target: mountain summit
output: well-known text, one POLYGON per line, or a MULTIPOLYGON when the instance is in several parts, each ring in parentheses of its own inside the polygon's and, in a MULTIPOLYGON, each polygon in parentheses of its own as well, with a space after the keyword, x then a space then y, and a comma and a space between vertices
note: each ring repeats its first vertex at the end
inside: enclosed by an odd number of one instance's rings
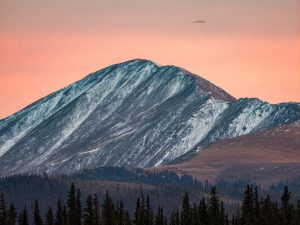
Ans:
POLYGON ((272 105, 256 99, 248 98, 237 100, 225 91, 206 80, 181 68, 173 66, 160 66, 148 60, 132 60, 122 63, 113 65, 93 73, 74 83, 37 101, 7 118, 0 121, 0 167, 1 175, 6 175, 20 173, 71 173, 86 168, 94 168, 102 166, 123 166, 146 167, 169 163, 201 149, 211 143, 221 139, 231 138, 283 124, 288 124, 300 119, 300 105, 295 103, 272 105))

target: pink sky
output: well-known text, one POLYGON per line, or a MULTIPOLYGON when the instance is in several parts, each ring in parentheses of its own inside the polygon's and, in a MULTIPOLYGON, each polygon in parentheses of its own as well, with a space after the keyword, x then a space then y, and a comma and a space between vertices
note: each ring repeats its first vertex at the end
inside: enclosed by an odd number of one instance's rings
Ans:
POLYGON ((236 97, 256 97, 272 103, 300 100, 300 0, 278 0, 244 1, 224 0, 218 3, 207 0, 189 0, 185 1, 173 0, 158 1, 124 0, 90 0, 86 1, 72 0, 48 1, 28 0, 24 1, 12 0, 0 0, 0 118, 6 117, 38 99, 83 77, 89 73, 112 64, 135 58, 146 58, 163 65, 170 64, 180 66, 209 80, 236 97), (205 20, 206 23, 196 24, 194 20, 205 20))

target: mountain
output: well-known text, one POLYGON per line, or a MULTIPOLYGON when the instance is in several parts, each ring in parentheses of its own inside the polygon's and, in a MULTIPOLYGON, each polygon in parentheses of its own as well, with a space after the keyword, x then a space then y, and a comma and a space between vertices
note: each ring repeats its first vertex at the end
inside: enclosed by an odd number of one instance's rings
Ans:
POLYGON ((235 181, 243 181, 250 183, 255 182, 267 186, 278 182, 300 178, 300 120, 291 124, 274 127, 263 131, 257 132, 234 138, 218 141, 212 144, 207 148, 197 153, 191 158, 183 163, 160 167, 154 170, 161 171, 167 170, 174 171, 180 174, 185 174, 190 175, 199 180, 208 180, 211 182, 215 182, 219 180, 230 182, 235 181))
POLYGON ((37 101, 7 118, 0 121, 0 170, 2 175, 21 173, 71 173, 86 168, 95 168, 103 166, 120 166, 146 167, 163 165, 200 150, 215 141, 239 136, 284 124, 288 124, 300 119, 300 105, 296 103, 291 103, 272 105, 253 98, 245 98, 237 100, 225 91, 202 78, 176 66, 160 66, 150 61, 137 59, 110 66, 89 75, 81 80, 74 83, 37 101))

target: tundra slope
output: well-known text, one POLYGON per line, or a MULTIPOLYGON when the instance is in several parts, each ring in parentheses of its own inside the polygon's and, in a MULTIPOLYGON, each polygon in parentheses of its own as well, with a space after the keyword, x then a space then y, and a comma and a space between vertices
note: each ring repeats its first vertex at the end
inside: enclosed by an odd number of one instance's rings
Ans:
POLYGON ((192 152, 198 151, 211 143, 221 139, 231 138, 283 124, 288 124, 300 119, 300 105, 295 103, 272 105, 253 98, 236 99, 208 81, 181 68, 173 66, 160 66, 150 61, 138 59, 110 66, 89 75, 81 80, 70 85, 41 99, 7 118, 0 121, 0 170, 2 175, 22 173, 71 173, 86 168, 94 168, 102 166, 119 166, 148 167, 166 164, 192 152))

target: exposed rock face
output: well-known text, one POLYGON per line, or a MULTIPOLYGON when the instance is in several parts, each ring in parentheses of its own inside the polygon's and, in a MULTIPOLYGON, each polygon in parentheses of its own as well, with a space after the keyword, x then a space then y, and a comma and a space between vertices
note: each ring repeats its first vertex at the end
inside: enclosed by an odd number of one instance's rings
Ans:
POLYGON ((272 105, 256 99, 236 99, 208 81, 185 70, 174 66, 160 66, 150 61, 144 60, 133 60, 124 63, 113 65, 91 74, 81 80, 43 98, 5 119, 0 121, 0 168, 1 174, 32 173, 71 173, 84 168, 94 168, 102 166, 124 166, 145 167, 166 164, 194 151, 198 151, 208 144, 217 140, 239 136, 283 124, 288 124, 300 119, 300 105, 295 103, 272 105))

